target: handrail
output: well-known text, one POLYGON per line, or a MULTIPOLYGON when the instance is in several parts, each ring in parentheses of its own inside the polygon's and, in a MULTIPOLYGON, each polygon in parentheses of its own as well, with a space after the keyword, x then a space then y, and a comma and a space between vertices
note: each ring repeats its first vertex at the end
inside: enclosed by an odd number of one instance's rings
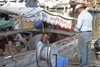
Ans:
MULTIPOLYGON (((30 54, 34 54, 35 56, 35 50, 30 50, 32 51, 29 51, 21 53, 14 55, 14 58, 16 58, 30 54)), ((5 59, 1 59, 0 62, 1 63, 7 60, 9 60, 13 58, 13 55, 11 55, 9 56, 3 58, 5 59)))

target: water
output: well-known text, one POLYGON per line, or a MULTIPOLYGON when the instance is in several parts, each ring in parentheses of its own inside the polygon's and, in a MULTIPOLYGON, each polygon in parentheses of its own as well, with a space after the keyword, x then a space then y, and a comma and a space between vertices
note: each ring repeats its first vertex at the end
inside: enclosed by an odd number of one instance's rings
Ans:
MULTIPOLYGON (((93 32, 94 38, 98 39, 100 35, 100 13, 96 13, 93 11, 89 12, 91 13, 94 19, 93 24, 93 32)), ((58 13, 63 15, 67 12, 65 11, 64 13, 64 9, 58 9, 56 10, 57 12, 58 13)), ((78 16, 78 14, 76 13, 70 12, 69 15, 71 17, 77 18, 78 16)), ((75 23, 77 23, 77 21, 72 22, 75 23)))
POLYGON ((93 31, 94 37, 98 39, 100 35, 100 13, 90 13, 92 14, 94 19, 93 24, 93 31))

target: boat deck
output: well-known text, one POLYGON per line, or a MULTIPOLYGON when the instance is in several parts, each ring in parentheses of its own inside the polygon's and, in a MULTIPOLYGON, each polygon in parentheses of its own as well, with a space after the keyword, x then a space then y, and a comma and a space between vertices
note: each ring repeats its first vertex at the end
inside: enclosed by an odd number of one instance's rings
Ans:
MULTIPOLYGON (((30 51, 29 55, 27 54, 28 56, 22 56, 22 57, 20 57, 17 59, 17 61, 20 60, 18 64, 19 64, 19 66, 22 65, 22 63, 26 63, 26 61, 24 62, 24 60, 27 60, 29 58, 29 59, 33 59, 31 60, 32 62, 23 67, 33 67, 34 66, 34 67, 38 67, 36 66, 36 61, 33 60, 35 59, 35 51, 33 50, 33 51, 30 51), (32 55, 31 55, 32 52, 32 55), (34 57, 34 58, 31 57, 34 57), (23 60, 23 59, 25 59, 23 60), (34 61, 34 62, 33 61, 34 61), (21 63, 20 63, 21 62, 21 63)), ((93 38, 93 40, 92 40, 92 47, 91 47, 92 48, 90 53, 90 57, 89 57, 89 65, 87 67, 100 67, 99 65, 100 65, 100 61, 99 61, 96 59, 96 56, 95 56, 95 51, 93 50, 94 47, 93 47, 94 45, 93 45, 96 40, 96 38, 93 38)), ((62 55, 69 58, 69 65, 67 66, 64 65, 64 67, 80 67, 80 65, 79 66, 78 51, 75 52, 75 53, 71 54, 70 55, 68 54, 68 55, 62 55), (72 58, 70 59, 70 58, 72 58)), ((6 63, 15 62, 11 60, 6 63)), ((44 63, 43 67, 47 64, 44 63)), ((22 51, 23 52, 23 50, 26 50, 26 48, 23 49, 22 51)), ((9 66, 8 67, 9 67, 9 66)), ((11 66, 10 67, 11 67, 11 66)))

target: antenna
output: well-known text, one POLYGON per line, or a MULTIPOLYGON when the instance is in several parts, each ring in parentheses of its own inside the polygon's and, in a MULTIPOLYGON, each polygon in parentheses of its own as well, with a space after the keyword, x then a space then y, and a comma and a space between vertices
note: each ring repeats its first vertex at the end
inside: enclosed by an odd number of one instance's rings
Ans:
POLYGON ((57 66, 57 53, 58 55, 57 44, 55 43, 51 44, 49 48, 48 45, 45 44, 45 45, 40 41, 39 41, 36 46, 36 62, 38 67, 42 67, 41 66, 43 63, 43 61, 47 61, 47 64, 50 63, 48 66, 53 67, 53 66, 57 66), (47 53, 47 51, 48 51, 48 52, 47 53))

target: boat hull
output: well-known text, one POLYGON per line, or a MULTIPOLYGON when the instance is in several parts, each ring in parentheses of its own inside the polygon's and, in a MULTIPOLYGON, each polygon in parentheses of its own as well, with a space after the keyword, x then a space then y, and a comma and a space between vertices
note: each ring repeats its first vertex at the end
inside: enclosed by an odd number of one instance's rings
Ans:
MULTIPOLYGON (((12 56, 14 57, 10 56, 0 60, 0 66, 3 66, 4 64, 4 67, 15 67, 13 66, 22 67, 34 67, 32 66, 36 67, 38 65, 36 65, 35 50, 33 50, 25 52, 18 54, 12 56)), ((53 43, 57 43, 58 49, 58 55, 62 56, 67 57, 70 59, 74 57, 70 57, 74 54, 75 57, 75 54, 73 53, 77 52, 77 48, 78 44, 77 45, 78 41, 78 36, 77 35, 73 35, 69 37, 67 37, 65 38, 56 42, 53 43)), ((47 62, 45 62, 40 66, 47 65, 45 63, 47 62)))

